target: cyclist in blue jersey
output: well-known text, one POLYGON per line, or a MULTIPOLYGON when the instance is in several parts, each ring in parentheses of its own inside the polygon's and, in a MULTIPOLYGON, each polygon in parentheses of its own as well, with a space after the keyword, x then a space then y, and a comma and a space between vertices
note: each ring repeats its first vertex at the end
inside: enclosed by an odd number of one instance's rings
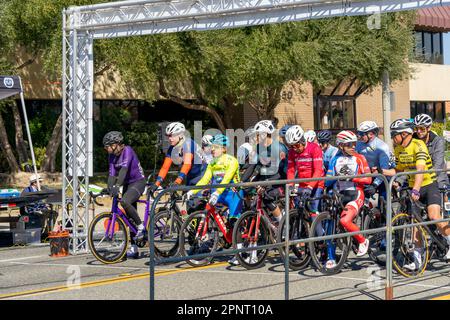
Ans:
MULTIPOLYGON (((364 156, 368 163, 372 173, 381 173, 385 174, 387 170, 392 169, 392 164, 390 158, 391 153, 388 146, 385 142, 378 138, 379 127, 377 125, 374 121, 364 121, 359 126, 357 132, 359 142, 358 140, 356 147, 356 152, 364 156)), ((371 195, 375 194, 377 190, 380 192, 380 196, 386 198, 386 192, 385 187, 381 178, 378 177, 373 180, 372 185, 365 188, 366 195, 371 195)))
POLYGON ((105 149, 108 153, 109 168, 108 187, 108 191, 112 197, 118 196, 120 187, 123 186, 121 204, 126 213, 134 222, 137 226, 138 231, 132 239, 131 247, 127 253, 127 257, 136 258, 139 256, 138 249, 135 241, 143 239, 146 233, 145 228, 137 211, 137 201, 144 192, 146 184, 144 173, 136 154, 133 149, 129 146, 124 145, 123 140, 123 135, 117 131, 111 131, 106 134, 103 139, 103 144, 105 149))
POLYGON ((180 185, 184 182, 188 185, 195 185, 200 179, 202 175, 202 171, 204 160, 204 155, 199 145, 192 139, 186 137, 185 134, 186 129, 182 123, 176 122, 169 124, 166 128, 166 135, 168 138, 170 145, 163 164, 160 170, 154 185, 150 186, 149 191, 152 193, 161 186, 172 164, 182 167, 174 183, 176 185, 180 185))
POLYGON ((339 149, 330 144, 331 139, 332 135, 331 131, 327 130, 324 130, 319 132, 318 136, 317 136, 320 147, 321 146, 323 153, 323 158, 324 172, 326 173, 328 169, 329 165, 329 164, 334 157, 337 153, 339 149))

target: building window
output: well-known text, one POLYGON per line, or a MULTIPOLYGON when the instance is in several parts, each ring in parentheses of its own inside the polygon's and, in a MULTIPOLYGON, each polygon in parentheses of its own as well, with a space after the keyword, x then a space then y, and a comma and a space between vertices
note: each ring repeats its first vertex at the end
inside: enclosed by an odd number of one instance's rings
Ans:
POLYGON ((353 129, 356 127, 356 104, 355 99, 339 96, 340 97, 328 96, 317 96, 315 100, 315 129, 318 130, 328 129, 332 130, 353 129))
POLYGON ((411 117, 414 117, 419 114, 423 113, 427 114, 435 120, 433 121, 440 122, 444 122, 445 118, 445 113, 444 102, 423 102, 411 101, 410 105, 411 117))
POLYGON ((442 42, 443 37, 441 32, 434 32, 416 31, 415 34, 416 43, 415 48, 415 53, 416 57, 420 62, 436 64, 443 64, 443 46, 442 42))

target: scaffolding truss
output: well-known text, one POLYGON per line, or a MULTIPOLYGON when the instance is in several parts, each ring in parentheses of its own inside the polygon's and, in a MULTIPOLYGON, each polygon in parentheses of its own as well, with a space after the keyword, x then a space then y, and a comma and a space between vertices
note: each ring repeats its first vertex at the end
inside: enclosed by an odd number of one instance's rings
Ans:
POLYGON ((92 174, 92 121, 94 72, 93 71, 93 40, 100 39, 189 31, 194 30, 199 31, 252 26, 342 16, 371 15, 382 13, 409 10, 433 6, 450 5, 450 0, 426 0, 422 1, 402 0, 360 1, 339 0, 191 0, 165 1, 157 0, 138 0, 136 1, 122 1, 78 7, 71 7, 63 11, 63 146, 63 227, 72 231, 71 250, 73 254, 88 252, 87 235, 89 223, 89 196, 88 192, 89 178, 92 174))

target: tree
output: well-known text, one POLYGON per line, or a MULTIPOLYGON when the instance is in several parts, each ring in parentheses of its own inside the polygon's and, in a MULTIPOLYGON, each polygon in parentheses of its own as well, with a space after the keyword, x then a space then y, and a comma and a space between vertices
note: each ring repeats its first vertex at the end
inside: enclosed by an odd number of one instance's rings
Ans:
MULTIPOLYGON (((252 107, 260 118, 273 118, 275 109, 280 100, 280 92, 287 81, 308 82, 317 90, 340 80, 357 78, 362 85, 375 86, 381 82, 383 71, 388 70, 392 81, 403 79, 410 74, 408 59, 413 47, 413 28, 415 16, 414 12, 382 14, 381 28, 373 30, 367 28, 367 17, 344 17, 204 32, 190 32, 96 41, 94 49, 96 75, 103 74, 113 68, 117 68, 125 81, 149 101, 162 98, 171 100, 189 109, 205 111, 214 119, 221 130, 234 127, 233 111, 246 104, 252 107)), ((30 64, 37 55, 43 57, 45 74, 59 78, 61 67, 61 10, 71 5, 82 5, 106 1, 72 0, 8 0, 3 2, 0 14, 9 43, 5 46, 13 53, 11 43, 24 47, 31 55, 30 64)), ((58 135, 54 134, 47 148, 59 147, 58 135)))

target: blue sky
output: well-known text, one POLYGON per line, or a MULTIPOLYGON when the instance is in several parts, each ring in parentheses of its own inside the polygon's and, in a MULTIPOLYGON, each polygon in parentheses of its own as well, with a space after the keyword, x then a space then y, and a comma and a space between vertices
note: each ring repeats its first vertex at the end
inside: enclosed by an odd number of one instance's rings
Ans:
POLYGON ((446 33, 444 33, 443 37, 443 41, 444 49, 443 47, 444 53, 444 63, 448 65, 450 65, 450 32, 446 33))

